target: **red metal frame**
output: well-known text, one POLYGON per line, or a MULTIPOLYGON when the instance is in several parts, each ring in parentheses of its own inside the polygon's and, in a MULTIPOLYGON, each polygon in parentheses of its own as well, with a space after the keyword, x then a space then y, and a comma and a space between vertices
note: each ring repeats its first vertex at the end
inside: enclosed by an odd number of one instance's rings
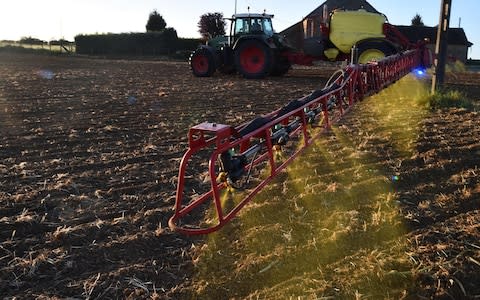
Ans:
POLYGON ((277 117, 280 109, 266 116, 269 121, 262 126, 242 136, 238 133, 248 124, 246 123, 236 127, 220 124, 210 123, 203 123, 190 128, 188 135, 189 141, 189 148, 182 158, 179 171, 174 215, 169 219, 169 227, 173 230, 186 234, 206 234, 216 231, 227 223, 266 185, 309 145, 334 123, 338 121, 355 103, 361 100, 366 96, 377 92, 404 76, 420 64, 424 52, 420 49, 406 51, 401 54, 388 57, 378 62, 361 65, 349 65, 342 72, 343 76, 339 76, 326 91, 316 98, 305 101, 309 96, 298 99, 303 105, 277 117), (243 192, 246 196, 226 213, 221 201, 220 191, 229 187, 225 181, 218 182, 217 163, 221 154, 234 148, 245 150, 251 145, 257 144, 260 138, 263 142, 260 152, 253 160, 251 164, 256 167, 263 163, 270 167, 270 174, 249 190, 243 192), (185 181, 187 167, 193 156, 201 151, 212 151, 208 161, 208 172, 210 180, 210 190, 192 199, 185 199, 185 181), (278 124, 288 124, 293 121, 298 122, 298 126, 288 133, 289 137, 303 137, 304 144, 298 149, 292 152, 289 157, 282 161, 277 161, 271 136, 278 124), (213 199, 213 206, 216 213, 217 223, 211 226, 202 228, 196 228, 183 224, 187 215, 196 209, 204 212, 209 209, 204 204, 213 199), (315 112, 315 118, 323 120, 316 125, 323 128, 313 133, 312 124, 308 123, 307 113, 315 112), (329 102, 332 98, 336 100, 333 104, 329 102))
POLYGON ((383 30, 383 31, 385 35, 388 40, 401 45, 404 49, 408 49, 412 48, 413 44, 409 41, 407 37, 399 31, 397 27, 393 25, 388 23, 384 23, 383 30))

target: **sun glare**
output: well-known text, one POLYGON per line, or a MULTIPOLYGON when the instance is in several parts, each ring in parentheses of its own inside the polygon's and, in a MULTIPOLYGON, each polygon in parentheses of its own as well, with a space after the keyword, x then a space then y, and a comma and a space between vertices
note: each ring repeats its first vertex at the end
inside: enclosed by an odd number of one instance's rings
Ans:
POLYGON ((385 166, 385 158, 375 152, 374 144, 383 143, 401 155, 410 155, 419 129, 419 124, 425 113, 422 109, 411 110, 417 96, 427 93, 427 86, 410 75, 389 88, 363 102, 337 126, 321 137, 300 157, 282 173, 246 206, 236 221, 210 236, 205 250, 199 253, 197 266, 198 296, 221 297, 242 295, 285 298, 289 296, 310 294, 319 296, 330 288, 327 284, 336 276, 336 272, 349 272, 352 265, 363 266, 365 270, 358 272, 357 278, 349 283, 350 289, 373 295, 398 288, 408 288, 402 279, 393 284, 379 274, 392 274, 388 266, 379 266, 371 261, 376 258, 406 264, 403 235, 406 231, 399 215, 394 185, 403 177, 385 166), (372 252, 367 249, 377 249, 386 243, 395 243, 394 252, 372 252), (377 269, 376 273, 369 272, 368 268, 377 269))

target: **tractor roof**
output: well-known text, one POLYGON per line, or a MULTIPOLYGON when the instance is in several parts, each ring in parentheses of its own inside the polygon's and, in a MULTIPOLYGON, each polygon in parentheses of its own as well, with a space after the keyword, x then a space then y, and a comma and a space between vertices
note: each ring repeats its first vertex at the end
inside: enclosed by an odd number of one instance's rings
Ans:
POLYGON ((232 19, 243 18, 273 18, 274 16, 275 15, 268 14, 262 13, 264 14, 256 13, 242 13, 238 14, 234 14, 232 17, 232 19))

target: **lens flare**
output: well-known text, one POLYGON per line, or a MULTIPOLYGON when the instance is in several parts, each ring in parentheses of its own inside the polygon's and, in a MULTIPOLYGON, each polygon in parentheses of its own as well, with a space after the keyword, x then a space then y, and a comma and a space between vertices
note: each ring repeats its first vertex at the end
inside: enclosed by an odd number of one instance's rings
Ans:
POLYGON ((136 97, 132 96, 129 96, 127 100, 128 105, 132 105, 136 104, 137 101, 136 97))
POLYGON ((50 80, 54 78, 55 77, 55 73, 53 71, 49 70, 41 70, 37 72, 37 74, 38 76, 44 79, 50 80))

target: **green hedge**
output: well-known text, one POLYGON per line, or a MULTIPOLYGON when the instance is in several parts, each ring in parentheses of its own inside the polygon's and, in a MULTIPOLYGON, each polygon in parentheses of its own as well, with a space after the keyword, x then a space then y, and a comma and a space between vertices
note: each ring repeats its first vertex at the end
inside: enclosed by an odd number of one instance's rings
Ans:
POLYGON ((201 41, 197 39, 178 39, 176 31, 172 28, 168 28, 160 32, 134 33, 110 34, 80 35, 75 37, 76 49, 77 54, 96 55, 171 55, 178 51, 187 50, 194 50, 201 41))
POLYGON ((177 45, 176 50, 185 50, 192 51, 196 49, 200 44, 204 43, 201 39, 185 38, 180 38, 177 40, 176 47, 177 45))
POLYGON ((435 93, 419 99, 417 100, 420 105, 431 109, 454 108, 464 108, 470 110, 472 110, 474 107, 473 101, 466 96, 463 92, 456 90, 443 90, 445 91, 435 92, 435 93))

